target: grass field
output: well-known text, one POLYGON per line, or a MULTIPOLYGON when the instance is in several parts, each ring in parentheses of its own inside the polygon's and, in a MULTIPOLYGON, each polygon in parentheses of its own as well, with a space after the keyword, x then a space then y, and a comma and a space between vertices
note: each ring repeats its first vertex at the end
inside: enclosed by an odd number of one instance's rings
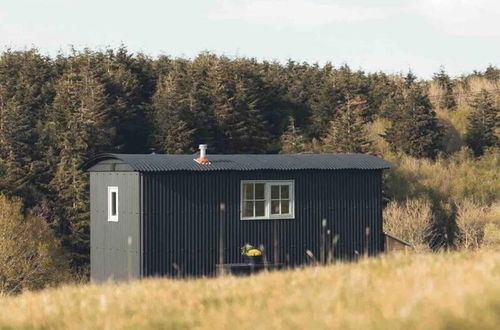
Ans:
POLYGON ((395 255, 363 260, 353 263, 269 273, 243 278, 227 277, 223 278, 188 280, 154 279, 122 284, 68 286, 34 293, 28 292, 17 296, 0 298, 0 329, 18 328, 69 329, 161 328, 170 329, 194 328, 199 329, 440 329, 497 329, 500 322, 500 252, 487 250, 476 252, 462 252, 436 254, 395 255))

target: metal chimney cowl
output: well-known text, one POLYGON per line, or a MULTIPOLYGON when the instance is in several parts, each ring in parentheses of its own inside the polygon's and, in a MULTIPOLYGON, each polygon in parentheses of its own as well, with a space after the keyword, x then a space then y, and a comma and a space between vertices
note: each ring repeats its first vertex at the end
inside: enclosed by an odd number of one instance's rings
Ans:
POLYGON ((199 146, 200 154, 199 158, 198 158, 194 160, 200 164, 205 165, 211 164, 210 163, 206 155, 206 151, 208 146, 207 144, 200 144, 199 146))

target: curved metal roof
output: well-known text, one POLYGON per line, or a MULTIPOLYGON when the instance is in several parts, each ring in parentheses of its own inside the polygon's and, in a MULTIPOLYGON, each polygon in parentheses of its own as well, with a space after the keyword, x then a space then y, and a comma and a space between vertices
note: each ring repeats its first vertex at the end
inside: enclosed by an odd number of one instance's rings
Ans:
POLYGON ((273 170, 326 170, 359 169, 365 170, 388 169, 394 167, 391 163, 375 156, 362 154, 232 154, 212 154, 206 155, 211 164, 201 165, 194 161, 197 155, 145 154, 101 154, 86 163, 85 167, 90 171, 100 171, 94 165, 115 160, 133 171, 144 172, 185 171, 232 171, 273 170))

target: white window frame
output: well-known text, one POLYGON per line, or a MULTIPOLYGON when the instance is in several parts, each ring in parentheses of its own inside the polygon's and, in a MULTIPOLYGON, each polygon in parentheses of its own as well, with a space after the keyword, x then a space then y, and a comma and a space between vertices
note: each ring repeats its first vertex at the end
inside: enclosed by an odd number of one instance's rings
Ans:
POLYGON ((118 187, 116 186, 108 186, 108 201, 107 205, 108 213, 108 219, 106 219, 110 222, 118 222, 119 220, 119 196, 118 187), (116 193, 116 214, 112 215, 112 199, 113 193, 116 193))
POLYGON ((295 184, 294 180, 241 180, 240 187, 240 220, 262 220, 285 219, 295 219, 295 184), (258 184, 260 183, 264 183, 265 214, 264 216, 254 217, 243 217, 244 203, 244 184, 258 184), (271 214, 271 185, 289 185, 290 214, 271 214))

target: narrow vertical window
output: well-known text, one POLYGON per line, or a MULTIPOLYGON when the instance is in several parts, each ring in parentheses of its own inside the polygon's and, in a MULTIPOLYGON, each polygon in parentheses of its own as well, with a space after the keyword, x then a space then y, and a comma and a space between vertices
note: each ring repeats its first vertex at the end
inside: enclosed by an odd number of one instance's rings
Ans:
POLYGON ((112 193, 111 197, 112 201, 111 216, 116 216, 117 214, 117 194, 114 190, 113 192, 112 190, 111 195, 112 193))
POLYGON ((119 205, 118 202, 118 187, 108 187, 108 221, 112 221, 117 222, 118 220, 119 205))

